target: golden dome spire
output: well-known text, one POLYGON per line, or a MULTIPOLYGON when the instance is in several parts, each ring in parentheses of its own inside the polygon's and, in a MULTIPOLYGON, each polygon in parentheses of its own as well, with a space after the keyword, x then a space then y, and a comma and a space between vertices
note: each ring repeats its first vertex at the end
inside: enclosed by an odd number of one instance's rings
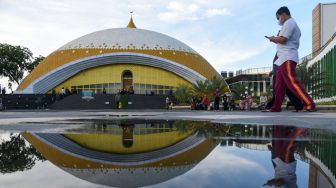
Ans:
POLYGON ((132 16, 133 11, 129 12, 131 13, 131 18, 127 26, 127 28, 136 28, 136 27, 133 21, 132 16))

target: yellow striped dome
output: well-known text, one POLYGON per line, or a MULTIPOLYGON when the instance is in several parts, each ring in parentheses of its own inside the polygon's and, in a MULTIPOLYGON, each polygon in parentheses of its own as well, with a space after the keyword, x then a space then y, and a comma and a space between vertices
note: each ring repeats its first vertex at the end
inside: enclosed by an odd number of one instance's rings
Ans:
POLYGON ((211 79, 214 76, 220 76, 216 71, 203 57, 190 47, 182 42, 164 34, 148 30, 135 28, 135 25, 132 20, 127 28, 118 28, 102 30, 85 35, 74 40, 66 44, 47 56, 45 60, 38 65, 22 82, 18 87, 17 92, 28 93, 45 93, 65 82, 67 80, 86 70, 107 65, 112 65, 125 63, 150 67, 154 67, 175 75, 183 80, 192 84, 199 80, 211 79))

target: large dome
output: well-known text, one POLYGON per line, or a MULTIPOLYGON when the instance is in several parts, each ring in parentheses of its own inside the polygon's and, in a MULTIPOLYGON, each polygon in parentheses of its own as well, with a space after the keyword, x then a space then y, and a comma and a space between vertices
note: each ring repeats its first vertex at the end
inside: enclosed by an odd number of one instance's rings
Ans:
POLYGON ((74 40, 66 44, 57 50, 78 49, 96 48, 103 49, 107 48, 114 49, 140 49, 163 50, 173 50, 193 53, 198 54, 194 50, 185 44, 173 38, 163 34, 156 32, 142 29, 124 28, 117 28, 113 29, 108 29, 95 32, 85 35, 74 40))
POLYGON ((108 86, 112 84, 111 93, 115 92, 118 86, 120 89, 131 86, 137 87, 140 95, 155 88, 158 93, 166 94, 168 90, 172 90, 180 84, 194 84, 199 80, 211 79, 214 76, 221 77, 214 68, 199 54, 194 50, 185 44, 169 36, 157 32, 135 28, 132 18, 127 28, 123 28, 107 29, 91 33, 78 38, 64 45, 49 55, 22 81, 16 92, 27 93, 47 93, 54 89, 58 92, 63 87, 73 88, 81 90, 85 86, 90 85, 86 88, 96 91, 102 90, 101 85, 108 86), (121 75, 126 71, 132 72, 130 73, 136 75, 131 82, 124 82, 121 75))

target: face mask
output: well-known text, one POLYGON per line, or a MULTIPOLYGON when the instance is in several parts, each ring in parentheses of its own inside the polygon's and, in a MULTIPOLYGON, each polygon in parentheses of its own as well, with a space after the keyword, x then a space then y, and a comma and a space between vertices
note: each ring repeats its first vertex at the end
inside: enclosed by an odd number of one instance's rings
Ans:
POLYGON ((283 22, 282 22, 281 18, 279 18, 278 23, 280 26, 283 26, 283 22))

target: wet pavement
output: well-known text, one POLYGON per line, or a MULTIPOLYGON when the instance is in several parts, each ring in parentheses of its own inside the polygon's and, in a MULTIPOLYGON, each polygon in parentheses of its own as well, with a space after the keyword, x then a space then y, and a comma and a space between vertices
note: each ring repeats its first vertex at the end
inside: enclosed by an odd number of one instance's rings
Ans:
POLYGON ((154 111, 120 111, 12 111, 10 112, 0 112, 1 158, 0 168, 1 172, 0 179, 1 186, 8 187, 144 187, 148 186, 153 187, 319 187, 327 188, 336 186, 336 144, 335 113, 298 113, 284 112, 275 114, 255 112, 196 112, 182 111, 178 112, 154 111))
POLYGON ((68 111, 52 111, 47 110, 43 111, 8 111, 0 112, 0 125, 4 125, 1 127, 5 129, 5 125, 17 125, 23 122, 31 122, 35 123, 56 120, 78 119, 79 118, 85 119, 86 118, 99 118, 103 117, 108 118, 135 118, 144 117, 147 119, 175 119, 198 120, 209 120, 224 123, 231 122, 229 123, 267 124, 274 124, 293 125, 311 127, 318 127, 332 129, 336 129, 336 113, 331 112, 327 113, 323 112, 305 113, 298 113, 285 111, 280 113, 268 113, 252 111, 254 112, 235 111, 233 112, 224 111, 226 112, 220 111, 216 112, 212 111, 192 111, 188 110, 184 111, 149 110, 136 111, 128 110, 121 111, 105 110, 104 111, 96 110, 68 111))

